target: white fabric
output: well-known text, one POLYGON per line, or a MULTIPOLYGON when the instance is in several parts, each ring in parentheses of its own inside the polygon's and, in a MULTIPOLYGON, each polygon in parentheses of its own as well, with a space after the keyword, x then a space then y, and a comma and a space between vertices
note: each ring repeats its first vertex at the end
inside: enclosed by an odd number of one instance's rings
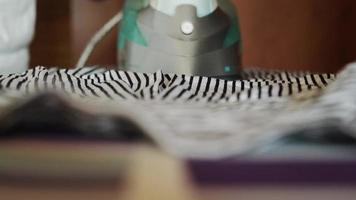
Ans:
POLYGON ((29 54, 28 53, 28 46, 33 37, 35 20, 36 6, 35 8, 36 0, 0 0, 0 71, 2 74, 7 73, 16 73, 25 71, 28 67, 29 54))
MULTIPOLYGON (((184 75, 156 73, 152 74, 146 74, 96 68, 86 68, 70 70, 62 69, 47 69, 43 67, 39 67, 21 74, 14 74, 0 77, 0 108, 4 108, 27 99, 34 95, 46 92, 58 92, 76 107, 99 116, 103 114, 110 116, 123 116, 130 119, 141 128, 165 150, 179 156, 190 158, 222 158, 241 154, 267 143, 272 142, 277 138, 300 131, 329 129, 331 125, 347 130, 351 137, 356 137, 356 63, 349 66, 336 77, 334 74, 314 74, 295 72, 245 70, 242 74, 243 80, 229 81, 203 77, 193 77, 184 75)), ((103 121, 108 124, 115 126, 115 120, 107 116, 103 121)), ((311 135, 316 132, 310 131, 311 135)))

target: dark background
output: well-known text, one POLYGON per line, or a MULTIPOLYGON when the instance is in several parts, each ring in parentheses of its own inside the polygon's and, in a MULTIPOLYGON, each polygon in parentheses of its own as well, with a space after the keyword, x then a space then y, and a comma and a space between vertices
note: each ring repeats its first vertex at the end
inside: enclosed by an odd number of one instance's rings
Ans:
MULTIPOLYGON (((346 64, 356 59, 356 1, 352 0, 235 0, 239 14, 243 40, 243 66, 257 66, 267 68, 294 69, 310 70, 321 72, 334 72, 340 69, 346 64)), ((32 57, 31 66, 38 66, 36 65, 71 67, 75 64, 86 43, 93 33, 117 12, 121 6, 121 0, 62 0, 58 1, 38 0, 38 16, 35 39, 31 48, 32 57)), ((89 63, 91 65, 99 64, 104 65, 113 65, 116 61, 116 37, 117 31, 113 31, 108 38, 99 45, 89 63)))

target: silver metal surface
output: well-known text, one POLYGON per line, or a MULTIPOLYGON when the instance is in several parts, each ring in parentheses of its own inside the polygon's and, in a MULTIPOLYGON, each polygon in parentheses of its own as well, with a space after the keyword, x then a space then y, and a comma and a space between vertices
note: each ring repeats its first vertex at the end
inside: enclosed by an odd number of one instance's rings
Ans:
POLYGON ((140 12, 137 22, 140 30, 144 36, 148 46, 144 46, 131 42, 127 42, 120 56, 120 62, 126 69, 139 72, 147 72, 151 73, 162 69, 164 73, 173 73, 204 76, 211 76, 215 77, 222 76, 233 76, 238 75, 240 68, 240 53, 239 42, 226 48, 224 46, 224 41, 230 26, 230 18, 219 8, 206 17, 198 18, 195 7, 190 5, 182 5, 177 8, 175 17, 170 16, 160 12, 150 7, 146 8, 140 12))

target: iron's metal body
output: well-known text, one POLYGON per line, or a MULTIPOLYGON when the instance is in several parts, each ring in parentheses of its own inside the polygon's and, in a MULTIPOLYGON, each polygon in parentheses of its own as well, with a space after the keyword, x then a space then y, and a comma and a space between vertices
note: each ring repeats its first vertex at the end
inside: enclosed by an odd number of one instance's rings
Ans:
POLYGON ((185 4, 177 7, 174 17, 157 10, 150 6, 145 7, 139 11, 136 20, 137 25, 136 30, 138 36, 134 39, 130 38, 121 43, 120 56, 120 64, 128 70, 140 72, 154 72, 161 70, 166 73, 172 73, 193 75, 217 77, 230 77, 238 75, 240 68, 240 40, 227 43, 228 32, 231 31, 232 22, 231 18, 219 7, 209 15, 202 17, 198 17, 196 6, 185 4), (141 37, 141 40, 136 38, 141 37))

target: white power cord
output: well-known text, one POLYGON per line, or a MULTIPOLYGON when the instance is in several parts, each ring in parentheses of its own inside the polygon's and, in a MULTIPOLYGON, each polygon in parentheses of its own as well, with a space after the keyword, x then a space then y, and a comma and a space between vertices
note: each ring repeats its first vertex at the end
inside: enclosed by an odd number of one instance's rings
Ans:
POLYGON ((80 57, 80 58, 76 65, 76 69, 85 67, 86 64, 95 47, 116 25, 118 25, 122 18, 122 12, 119 12, 104 25, 98 32, 94 35, 86 46, 80 57))

